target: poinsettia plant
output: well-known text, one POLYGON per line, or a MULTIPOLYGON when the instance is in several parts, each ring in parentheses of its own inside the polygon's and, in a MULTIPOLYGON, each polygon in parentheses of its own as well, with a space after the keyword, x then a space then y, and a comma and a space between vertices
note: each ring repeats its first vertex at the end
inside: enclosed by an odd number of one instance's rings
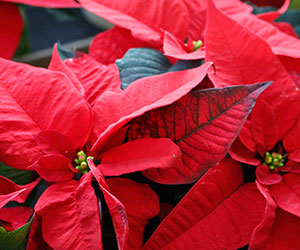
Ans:
MULTIPOLYGON (((2 93, 0 100, 0 186, 0 245, 10 249, 236 249, 247 246, 251 249, 298 249, 300 245, 299 232, 299 144, 299 74, 300 42, 294 33, 284 31, 273 21, 288 9, 289 1, 285 1, 280 8, 258 15, 251 14, 253 7, 237 0, 225 1, 213 0, 201 1, 169 0, 147 3, 141 0, 129 1, 80 0, 76 1, 56 1, 65 7, 82 7, 113 23, 115 27, 96 36, 91 44, 89 54, 65 50, 59 43, 54 45, 52 59, 47 70, 0 58, 0 86, 2 93)), ((21 3, 54 7, 63 7, 54 1, 28 1, 21 3)))

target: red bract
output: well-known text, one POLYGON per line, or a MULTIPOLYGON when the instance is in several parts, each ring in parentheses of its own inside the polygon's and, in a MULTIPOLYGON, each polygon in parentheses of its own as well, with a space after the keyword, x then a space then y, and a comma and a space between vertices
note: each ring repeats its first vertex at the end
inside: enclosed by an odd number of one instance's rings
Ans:
POLYGON ((215 67, 215 71, 209 72, 209 76, 216 87, 240 84, 251 84, 255 82, 266 81, 274 81, 274 83, 267 91, 262 94, 267 102, 271 104, 275 101, 277 97, 284 94, 283 89, 288 92, 291 92, 290 88, 294 91, 294 82, 278 58, 273 53, 269 45, 254 32, 252 32, 218 10, 211 1, 209 1, 208 16, 208 24, 205 39, 206 39, 205 52, 206 53, 205 60, 214 62, 215 67))
MULTIPOLYGON (((1 65, 1 87, 4 93, 1 98, 2 112, 1 126, 7 128, 1 131, 1 159, 9 165, 21 168, 35 169, 46 180, 54 183, 40 198, 35 208, 37 215, 41 218, 34 223, 42 223, 42 237, 51 248, 58 248, 63 240, 68 248, 79 249, 97 248, 101 245, 97 198, 94 193, 91 184, 93 177, 97 180, 111 214, 117 237, 119 249, 125 249, 128 231, 126 215, 124 207, 110 192, 100 171, 93 166, 93 162, 88 163, 92 172, 83 176, 80 181, 72 180, 75 172, 80 172, 71 165, 78 150, 83 149, 90 154, 90 145, 86 143, 88 139, 95 142, 94 134, 90 133, 93 122, 91 109, 96 112, 95 105, 91 107, 84 99, 78 88, 63 73, 37 68, 2 60, 1 65), (93 223, 93 229, 88 227, 93 223)), ((195 71, 175 72, 166 77, 174 80, 178 76, 183 75, 187 81, 183 83, 167 86, 161 81, 155 86, 149 86, 154 81, 145 80, 137 82, 136 87, 145 82, 145 94, 140 98, 136 97, 136 102, 129 98, 135 95, 134 84, 123 93, 132 102, 132 108, 126 111, 128 115, 128 120, 152 108, 167 104, 178 99, 203 79, 210 64, 206 64, 195 71), (167 101, 163 101, 166 95, 168 97, 167 101), (205 73, 197 75, 201 70, 205 73), (156 94, 155 89, 161 90, 156 94), (139 103, 138 99, 144 101, 139 103), (161 89, 158 84, 162 84, 161 89)), ((180 159, 180 152, 177 146, 170 140, 166 138, 156 139, 146 139, 128 143, 123 145, 129 152, 137 152, 134 156, 119 154, 106 163, 121 164, 121 169, 125 172, 136 171, 140 168, 145 169, 145 165, 149 167, 167 167, 174 162, 174 157, 180 159), (136 149, 143 149, 139 154, 136 149), (133 159, 139 159, 140 154, 140 163, 133 159)), ((119 145, 122 141, 121 137, 110 143, 119 145)), ((110 158, 102 152, 103 159, 110 158)), ((104 117, 109 117, 110 113, 103 113, 104 117)), ((115 118, 116 124, 121 127, 120 122, 115 118)), ((68 69, 62 67, 63 72, 68 69)), ((57 63, 63 63, 57 59, 57 63)), ((86 171, 81 169, 82 174, 86 171)), ((118 119, 120 114, 116 114, 118 119)))
POLYGON ((17 230, 15 229, 19 228, 28 222, 29 218, 31 217, 33 213, 33 209, 28 207, 20 206, 16 206, 18 207, 9 207, 1 208, 0 211, 0 225, 6 229, 8 231, 17 230))
POLYGON ((300 138, 299 131, 300 122, 299 121, 299 111, 297 108, 299 104, 299 91, 295 90, 294 94, 277 99, 277 104, 272 107, 262 100, 259 100, 251 115, 251 117, 246 127, 243 128, 238 140, 231 149, 231 156, 235 159, 251 165, 259 165, 256 171, 256 175, 259 181, 264 184, 269 185, 277 183, 281 181, 282 177, 281 173, 287 172, 292 172, 299 173, 299 161, 298 156, 299 146, 298 142, 300 138), (287 109, 291 109, 291 112, 287 113, 287 109), (257 152, 260 156, 255 158, 257 152), (275 165, 273 166, 273 160, 275 160, 275 165), (277 157, 280 162, 277 164, 277 157), (275 156, 278 154, 282 156, 275 156), (280 165, 285 165, 284 167, 280 165))
POLYGON ((112 193, 114 193, 119 200, 123 203, 125 207, 128 220, 129 229, 128 241, 126 249, 141 249, 143 244, 144 232, 144 228, 147 223, 149 219, 155 216, 159 213, 159 203, 158 198, 155 192, 146 184, 140 184, 135 182, 131 180, 120 178, 111 178, 106 181, 112 193))
POLYGON ((257 185, 260 191, 265 197, 267 202, 265 210, 264 217, 260 224, 254 229, 249 245, 249 249, 254 250, 259 249, 270 250, 275 248, 279 250, 292 249, 298 249, 300 246, 300 241, 298 236, 300 232, 300 218, 292 214, 286 212, 277 206, 272 197, 268 189, 264 187, 257 183, 257 185))
POLYGON ((234 88, 212 89, 191 92, 170 106, 149 112, 132 122, 127 134, 129 140, 134 140, 143 137, 167 137, 173 140, 181 149, 183 164, 178 164, 169 169, 151 169, 146 171, 145 175, 149 178, 158 182, 168 184, 190 183, 196 180, 211 166, 215 164, 225 156, 232 142, 236 137, 247 116, 251 110, 257 97, 269 84, 257 84, 255 85, 241 86, 234 88))
POLYGON ((21 35, 23 27, 23 21, 20 13, 18 7, 14 4, 10 3, 6 3, 0 2, 0 24, 1 28, 0 37, 0 57, 7 58, 9 58, 8 59, 12 57, 18 45, 21 35))
POLYGON ((146 243, 143 249, 208 249, 236 249, 245 245, 249 242, 252 231, 260 221, 262 217, 265 205, 265 201, 253 183, 249 184, 243 184, 243 176, 241 168, 237 163, 228 158, 222 161, 217 165, 211 168, 192 188, 172 211, 162 222, 157 229, 146 243))
POLYGON ((12 181, 2 176, 0 176, 0 208, 1 208, 11 201, 16 201, 20 203, 26 202, 25 201, 29 194, 32 190, 38 183, 41 180, 39 179, 29 184, 25 185, 18 185, 16 184, 12 181))
POLYGON ((147 2, 140 0, 126 2, 118 0, 111 1, 103 0, 79 0, 82 7, 95 14, 106 19, 117 26, 131 30, 132 36, 140 40, 150 42, 156 44, 161 44, 161 39, 160 28, 161 28, 170 32, 184 40, 187 34, 189 22, 187 9, 182 1, 178 0, 164 0, 157 2, 155 1, 151 2, 147 2))

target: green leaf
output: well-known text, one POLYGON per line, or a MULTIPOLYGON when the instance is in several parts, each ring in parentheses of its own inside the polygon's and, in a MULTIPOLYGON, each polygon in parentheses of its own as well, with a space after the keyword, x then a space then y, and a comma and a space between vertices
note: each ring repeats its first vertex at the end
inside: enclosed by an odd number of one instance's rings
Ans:
POLYGON ((151 76, 157 75, 165 73, 189 69, 194 68, 199 66, 203 63, 202 60, 193 60, 189 61, 179 60, 176 64, 172 65, 166 57, 160 51, 149 48, 135 48, 127 51, 127 52, 122 59, 116 60, 116 63, 119 69, 121 82, 121 89, 123 90, 129 86, 133 82, 141 78, 151 76))
POLYGON ((32 222, 32 218, 28 223, 21 227, 13 231, 7 232, 5 228, 1 227, 0 228, 0 245, 1 249, 10 250, 22 250, 26 249, 27 244, 27 240, 30 228, 32 222))
POLYGON ((57 42, 57 50, 59 55, 63 62, 66 59, 75 57, 75 54, 73 50, 67 49, 62 46, 60 42, 57 42))
POLYGON ((10 167, 1 162, 0 163, 0 175, 12 180, 13 181, 17 184, 19 185, 23 185, 27 184, 33 180, 34 180, 35 174, 33 171, 21 170, 10 167))

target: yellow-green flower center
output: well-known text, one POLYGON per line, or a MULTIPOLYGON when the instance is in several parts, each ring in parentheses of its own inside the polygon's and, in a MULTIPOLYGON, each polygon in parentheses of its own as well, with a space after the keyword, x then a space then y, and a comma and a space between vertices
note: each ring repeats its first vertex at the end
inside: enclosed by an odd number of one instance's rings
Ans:
POLYGON ((266 152, 265 155, 264 161, 263 165, 267 165, 269 168, 269 169, 273 171, 274 170, 280 168, 284 166, 284 160, 282 155, 278 153, 273 152, 273 153, 266 152))
POLYGON ((79 151, 77 154, 78 158, 74 159, 74 162, 77 164, 75 168, 82 174, 87 174, 89 171, 88 163, 88 159, 92 159, 90 160, 94 161, 94 157, 90 156, 87 156, 83 151, 79 151))
POLYGON ((196 40, 198 41, 194 41, 192 42, 194 46, 193 51, 195 51, 199 49, 199 47, 200 49, 203 44, 201 40, 196 40))

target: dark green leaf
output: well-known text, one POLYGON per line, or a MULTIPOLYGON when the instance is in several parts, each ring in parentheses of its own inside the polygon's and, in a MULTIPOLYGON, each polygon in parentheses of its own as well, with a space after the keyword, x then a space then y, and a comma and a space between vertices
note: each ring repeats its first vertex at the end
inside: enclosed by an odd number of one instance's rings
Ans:
POLYGON ((10 179, 19 185, 23 185, 27 184, 33 180, 35 176, 35 173, 32 171, 21 170, 12 168, 5 165, 4 163, 0 162, 0 176, 3 176, 9 179, 10 179))
POLYGON ((179 71, 184 70, 191 69, 199 66, 203 64, 203 60, 188 60, 190 61, 184 60, 180 60, 172 66, 168 71, 169 72, 179 71))
POLYGON ((121 89, 125 89, 134 81, 144 77, 157 75, 169 72, 184 70, 194 68, 199 66, 202 64, 202 60, 195 60, 189 61, 179 60, 176 64, 172 65, 169 61, 160 51, 149 48, 136 48, 128 50, 128 51, 122 59, 116 60, 116 63, 118 67, 120 72, 121 84, 121 89))
POLYGON ((118 67, 120 72, 121 84, 121 88, 124 90, 131 83, 136 80, 144 77, 156 75, 161 74, 167 72, 171 65, 171 64, 168 60, 160 51, 148 48, 136 48, 134 49, 130 49, 125 55, 122 59, 116 60, 116 63, 118 67))
POLYGON ((62 46, 60 42, 57 42, 57 47, 58 53, 60 57, 63 61, 68 58, 72 58, 75 57, 75 54, 73 50, 67 49, 63 47, 62 46))
POLYGON ((32 218, 28 223, 21 227, 13 231, 7 232, 4 227, 0 227, 0 247, 1 249, 10 250, 22 250, 26 249, 28 235, 32 221, 32 218))

